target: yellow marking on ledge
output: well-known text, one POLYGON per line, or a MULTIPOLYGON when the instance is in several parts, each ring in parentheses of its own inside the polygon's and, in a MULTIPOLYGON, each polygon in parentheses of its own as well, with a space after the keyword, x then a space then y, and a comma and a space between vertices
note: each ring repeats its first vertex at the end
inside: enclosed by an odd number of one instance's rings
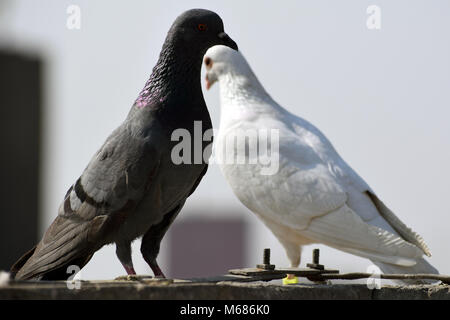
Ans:
POLYGON ((296 276, 292 277, 292 276, 290 277, 289 275, 282 279, 283 286, 284 285, 293 284, 297 284, 298 282, 298 278, 296 276))

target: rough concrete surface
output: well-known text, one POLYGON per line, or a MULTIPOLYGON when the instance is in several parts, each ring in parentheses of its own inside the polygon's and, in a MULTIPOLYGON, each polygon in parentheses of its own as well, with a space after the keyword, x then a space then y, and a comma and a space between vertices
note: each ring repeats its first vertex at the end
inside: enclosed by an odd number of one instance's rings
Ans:
POLYGON ((217 282, 163 281, 81 281, 79 289, 69 289, 66 282, 61 281, 49 282, 12 282, 0 288, 0 299, 134 299, 153 299, 158 300, 175 299, 202 300, 221 299, 232 300, 255 299, 268 299, 272 300, 281 299, 364 299, 368 300, 391 299, 450 299, 450 286, 446 285, 389 286, 371 290, 362 284, 310 284, 284 285, 262 282, 243 282, 225 281, 217 282))

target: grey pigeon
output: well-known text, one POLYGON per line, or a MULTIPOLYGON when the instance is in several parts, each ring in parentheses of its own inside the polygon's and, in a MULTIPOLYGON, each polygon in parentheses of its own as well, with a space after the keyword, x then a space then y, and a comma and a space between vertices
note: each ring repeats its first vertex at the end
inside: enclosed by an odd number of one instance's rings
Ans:
MULTIPOLYGON (((68 278, 67 268, 72 265, 82 268, 100 248, 107 244, 115 243, 117 256, 129 275, 135 274, 131 257, 131 242, 142 235, 141 253, 156 276, 164 276, 156 261, 162 238, 190 195, 196 188, 207 170, 207 163, 203 159, 198 163, 175 164, 171 158, 171 150, 178 142, 171 139, 172 132, 179 128, 187 130, 194 136, 194 121, 201 121, 203 132, 212 128, 211 120, 202 94, 200 76, 202 58, 209 47, 219 44, 225 45, 237 50, 237 45, 224 31, 223 22, 216 13, 201 9, 193 9, 185 12, 176 19, 169 31, 161 51, 159 59, 150 77, 125 120, 109 137, 92 159, 78 180, 70 187, 58 211, 58 215, 37 245, 24 255, 10 268, 16 279, 56 280, 68 278)), ((207 144, 202 141, 202 147, 207 149, 207 144)))

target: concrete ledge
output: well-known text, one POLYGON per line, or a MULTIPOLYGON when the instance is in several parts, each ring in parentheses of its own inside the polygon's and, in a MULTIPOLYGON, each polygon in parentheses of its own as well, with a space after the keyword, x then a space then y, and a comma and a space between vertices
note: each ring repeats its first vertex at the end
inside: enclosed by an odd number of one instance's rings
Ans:
POLYGON ((393 299, 430 299, 437 300, 450 299, 450 286, 446 285, 389 286, 383 287, 378 290, 369 290, 366 285, 356 284, 337 284, 329 285, 307 284, 291 285, 285 286, 277 284, 262 282, 243 283, 230 281, 214 283, 201 282, 155 281, 140 282, 132 281, 82 281, 80 289, 68 289, 66 282, 13 282, 0 288, 0 299, 93 299, 141 299, 164 300, 170 299, 179 300, 213 300, 217 299, 232 300, 254 299, 287 300, 292 299, 296 300, 303 299, 361 299, 370 300, 393 299))

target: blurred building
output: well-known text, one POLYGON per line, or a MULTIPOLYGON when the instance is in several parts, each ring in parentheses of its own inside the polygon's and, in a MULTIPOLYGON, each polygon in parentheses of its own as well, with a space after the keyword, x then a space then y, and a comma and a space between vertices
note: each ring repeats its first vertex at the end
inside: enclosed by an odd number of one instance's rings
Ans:
POLYGON ((0 269, 8 269, 20 256, 34 246, 38 237, 38 198, 40 147, 40 137, 42 98, 42 81, 43 63, 40 58, 13 51, 0 50, 0 148, 1 152, 0 167, 0 269))
POLYGON ((206 219, 194 218, 186 219, 179 223, 173 225, 168 235, 169 246, 168 263, 168 274, 174 276, 181 278, 204 277, 225 274, 231 269, 244 266, 247 261, 246 245, 247 241, 248 227, 242 218, 225 218, 227 215, 223 214, 223 218, 215 219, 206 219))

